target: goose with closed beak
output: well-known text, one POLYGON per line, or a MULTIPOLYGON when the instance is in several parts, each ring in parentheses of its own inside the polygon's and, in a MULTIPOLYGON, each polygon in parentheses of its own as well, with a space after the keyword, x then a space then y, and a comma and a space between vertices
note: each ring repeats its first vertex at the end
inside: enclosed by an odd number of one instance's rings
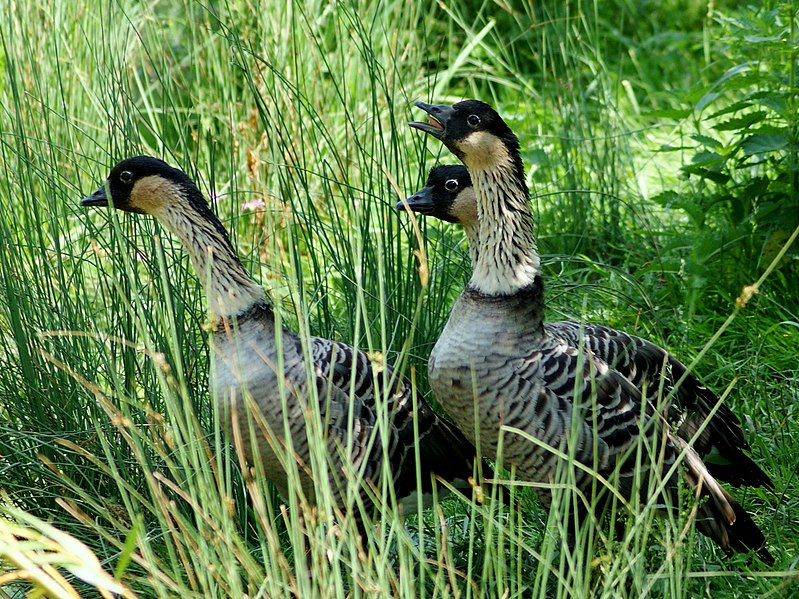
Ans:
POLYGON ((241 263, 225 229, 193 181, 183 172, 154 157, 138 156, 124 160, 112 168, 106 182, 95 193, 81 202, 85 206, 109 206, 127 212, 151 215, 180 240, 203 287, 211 325, 211 388, 220 415, 250 462, 260 459, 265 473, 285 499, 290 496, 288 468, 297 468, 305 497, 312 501, 319 484, 330 485, 339 507, 347 511, 356 503, 348 492, 348 476, 358 477, 358 489, 365 499, 381 487, 381 474, 387 469, 398 504, 415 508, 417 492, 430 493, 437 478, 468 489, 477 451, 462 433, 440 417, 420 398, 413 400, 410 383, 387 365, 373 363, 367 354, 341 342, 317 337, 303 338, 280 325, 261 285, 255 282, 241 263), (319 428, 329 463, 321 479, 313 473, 308 428, 319 428))

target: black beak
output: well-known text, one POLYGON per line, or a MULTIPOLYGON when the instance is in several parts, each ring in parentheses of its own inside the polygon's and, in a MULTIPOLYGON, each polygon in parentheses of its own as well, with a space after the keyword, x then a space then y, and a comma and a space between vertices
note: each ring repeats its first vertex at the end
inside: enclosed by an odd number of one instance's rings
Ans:
POLYGON ((412 127, 418 129, 439 139, 443 139, 447 130, 447 124, 454 111, 451 105, 437 104, 428 104, 421 102, 416 102, 414 105, 423 110, 429 115, 428 122, 412 122, 408 124, 412 127))
POLYGON ((433 211, 434 205, 431 187, 424 187, 418 192, 404 200, 400 200, 396 205, 396 209, 400 211, 407 209, 411 211, 423 214, 429 214, 433 211))
POLYGON ((81 200, 80 204, 83 206, 108 206, 108 199, 106 192, 105 184, 103 184, 91 195, 81 200))

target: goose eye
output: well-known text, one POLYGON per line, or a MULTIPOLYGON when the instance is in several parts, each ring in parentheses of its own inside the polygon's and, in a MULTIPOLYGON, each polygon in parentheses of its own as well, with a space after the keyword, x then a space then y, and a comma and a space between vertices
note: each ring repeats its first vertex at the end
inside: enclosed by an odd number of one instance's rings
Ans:
POLYGON ((445 182, 444 186, 447 191, 452 192, 456 191, 458 188, 458 181, 455 179, 450 179, 445 182))
POLYGON ((119 180, 123 183, 127 184, 131 182, 133 179, 133 173, 130 171, 125 170, 127 171, 122 171, 119 176, 119 180))
POLYGON ((467 121, 467 122, 470 126, 475 127, 479 125, 481 121, 480 117, 477 115, 473 114, 468 116, 467 121))

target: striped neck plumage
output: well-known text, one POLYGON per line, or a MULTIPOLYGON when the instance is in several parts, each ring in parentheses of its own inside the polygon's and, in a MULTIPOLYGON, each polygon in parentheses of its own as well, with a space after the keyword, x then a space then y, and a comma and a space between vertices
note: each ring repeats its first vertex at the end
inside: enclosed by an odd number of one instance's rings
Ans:
POLYGON ((479 243, 479 226, 478 222, 473 224, 464 225, 464 232, 467 239, 472 270, 473 272, 475 270, 478 262, 480 248, 479 243))
POLYGON ((188 206, 179 204, 167 207, 156 215, 159 221, 177 237, 186 249, 193 267, 202 284, 208 303, 208 311, 212 322, 225 317, 234 317, 247 311, 257 304, 267 302, 263 288, 253 280, 244 268, 233 247, 223 226, 202 201, 200 211, 193 205, 188 206))
POLYGON ((510 295, 531 286, 540 272, 540 262, 535 243, 533 217, 530 209, 528 189, 519 165, 508 155, 506 160, 497 161, 491 165, 470 165, 465 161, 471 175, 477 196, 478 218, 477 253, 472 255, 476 265, 469 285, 476 290, 489 295, 510 295))

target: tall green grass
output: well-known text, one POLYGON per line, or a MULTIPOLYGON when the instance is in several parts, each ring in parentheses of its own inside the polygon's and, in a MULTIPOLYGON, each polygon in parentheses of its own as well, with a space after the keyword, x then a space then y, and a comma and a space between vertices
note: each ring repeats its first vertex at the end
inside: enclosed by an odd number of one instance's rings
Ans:
POLYGON ((258 473, 247 470, 219 431, 207 392, 208 360, 201 293, 183 252, 151 219, 83 211, 77 203, 104 179, 112 162, 135 153, 153 153, 185 169, 211 198, 248 268, 264 283, 288 327, 356 344, 404 367, 427 395, 425 360, 468 273, 465 246, 458 230, 421 220, 418 238, 407 215, 394 213, 394 202, 418 188, 439 150, 406 128, 414 99, 450 100, 472 95, 496 103, 522 139, 538 216, 539 238, 547 266, 550 316, 588 317, 665 342, 690 361, 731 312, 684 319, 679 274, 658 269, 661 243, 684 224, 646 199, 675 178, 679 165, 672 155, 654 154, 655 123, 641 114, 669 103, 665 86, 715 76, 712 18, 701 17, 687 24, 643 16, 626 2, 545 3, 504 10, 493 4, 266 2, 61 3, 7 2, 2 8, 0 110, 0 507, 0 589, 13 595, 35 588, 73 588, 87 597, 116 588, 95 572, 116 576, 128 596, 253 596, 600 597, 790 596, 797 536, 795 465, 799 310, 768 291, 769 280, 696 365, 743 416, 757 455, 776 479, 778 496, 740 492, 773 543, 779 566, 767 573, 739 559, 727 560, 691 531, 689 509, 681 520, 655 520, 650 505, 619 521, 618 539, 603 526, 584 526, 570 545, 562 543, 575 499, 567 490, 546 515, 523 483, 510 485, 510 498, 444 498, 429 510, 402 519, 389 501, 360 547, 351 522, 333 525, 334 506, 323 492, 316 512, 298 497, 280 498, 258 473), (23 561, 45 555, 64 578, 23 561), (668 67, 656 50, 666 48, 690 68, 668 67), (99 566, 81 553, 83 544, 98 556, 99 566), (685 28, 670 44, 670 26, 685 28), (10 544, 28 534, 30 543, 10 544))

